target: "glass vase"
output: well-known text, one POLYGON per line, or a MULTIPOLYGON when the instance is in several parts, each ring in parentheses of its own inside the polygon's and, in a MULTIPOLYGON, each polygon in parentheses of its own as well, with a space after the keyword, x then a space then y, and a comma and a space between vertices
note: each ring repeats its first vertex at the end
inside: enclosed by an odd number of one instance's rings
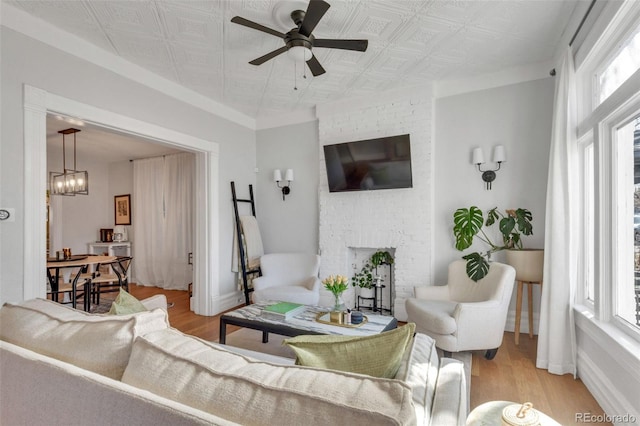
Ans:
POLYGON ((345 304, 341 294, 334 294, 334 304, 333 311, 340 311, 340 312, 345 310, 345 304))

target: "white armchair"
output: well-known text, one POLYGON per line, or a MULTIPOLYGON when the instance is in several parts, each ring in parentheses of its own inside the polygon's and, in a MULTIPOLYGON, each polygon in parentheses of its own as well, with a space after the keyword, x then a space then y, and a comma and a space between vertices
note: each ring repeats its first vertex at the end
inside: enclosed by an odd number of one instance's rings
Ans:
POLYGON ((310 305, 317 305, 319 301, 320 281, 318 277, 320 265, 320 256, 314 254, 298 253, 276 253, 263 255, 260 259, 260 264, 262 276, 253 280, 253 302, 272 300, 283 301, 310 305))
POLYGON ((492 261, 488 274, 476 283, 466 275, 466 261, 460 260, 450 263, 448 273, 448 284, 443 286, 415 287, 415 298, 407 299, 405 305, 409 321, 416 323, 416 331, 429 335, 436 340, 436 346, 446 352, 457 352, 467 350, 486 350, 485 357, 492 360, 502 342, 507 314, 515 279, 515 269, 509 265, 492 261))

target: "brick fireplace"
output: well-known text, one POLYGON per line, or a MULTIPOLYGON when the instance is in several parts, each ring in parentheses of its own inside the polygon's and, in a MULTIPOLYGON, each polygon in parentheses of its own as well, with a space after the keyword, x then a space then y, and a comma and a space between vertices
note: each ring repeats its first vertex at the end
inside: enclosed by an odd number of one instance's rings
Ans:
MULTIPOLYGON (((395 316, 400 320, 406 320, 405 299, 412 296, 414 286, 430 284, 432 259, 431 202, 432 197, 431 130, 432 112, 431 93, 422 93, 399 92, 385 98, 360 99, 318 106, 316 111, 319 121, 320 163, 319 216, 319 242, 322 261, 320 274, 322 279, 331 274, 353 275, 353 248, 366 250, 393 249, 395 261, 393 274, 395 299, 393 303, 395 316), (411 146, 413 188, 401 189, 331 193, 328 190, 323 145, 409 133, 411 146)), ((320 303, 329 306, 331 302, 331 294, 323 290, 320 303)), ((355 293, 352 287, 345 297, 345 301, 353 306, 355 293)))

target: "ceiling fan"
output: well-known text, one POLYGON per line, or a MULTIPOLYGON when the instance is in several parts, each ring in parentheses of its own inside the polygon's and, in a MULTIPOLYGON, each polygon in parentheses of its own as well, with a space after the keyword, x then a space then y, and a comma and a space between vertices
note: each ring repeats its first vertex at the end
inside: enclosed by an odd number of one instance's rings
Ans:
POLYGON ((326 72, 312 52, 313 47, 361 51, 366 51, 368 44, 368 40, 324 39, 317 39, 313 36, 312 32, 330 7, 328 3, 322 0, 310 0, 306 12, 302 10, 294 10, 290 15, 296 26, 286 34, 238 16, 232 17, 231 22, 261 31, 282 38, 286 45, 251 61, 249 63, 257 66, 285 52, 297 58, 306 62, 313 76, 317 76, 326 72))

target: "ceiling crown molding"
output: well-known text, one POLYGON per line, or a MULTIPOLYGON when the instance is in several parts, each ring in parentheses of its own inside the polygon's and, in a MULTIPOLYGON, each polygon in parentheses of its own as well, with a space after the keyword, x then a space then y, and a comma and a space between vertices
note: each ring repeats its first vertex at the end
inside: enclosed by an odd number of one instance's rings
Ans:
POLYGON ((34 17, 2 1, 0 5, 0 25, 61 50, 113 72, 126 78, 153 89, 173 98, 252 130, 256 130, 256 120, 235 110, 140 67, 54 26, 40 19, 34 17))

